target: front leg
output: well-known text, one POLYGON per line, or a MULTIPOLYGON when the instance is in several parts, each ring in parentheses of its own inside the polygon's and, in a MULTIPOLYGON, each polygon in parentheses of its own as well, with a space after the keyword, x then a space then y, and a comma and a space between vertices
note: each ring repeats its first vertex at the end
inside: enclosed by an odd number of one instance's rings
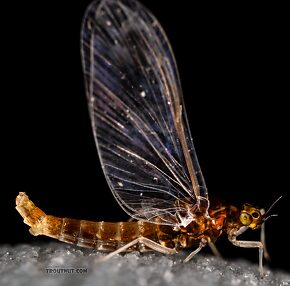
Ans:
POLYGON ((228 237, 229 241, 234 245, 239 247, 248 248, 259 248, 259 270, 260 278, 263 278, 264 275, 263 270, 263 256, 264 246, 262 242, 258 241, 250 241, 236 240, 237 237, 248 229, 248 227, 244 226, 239 229, 240 230, 235 230, 235 229, 229 232, 228 237))

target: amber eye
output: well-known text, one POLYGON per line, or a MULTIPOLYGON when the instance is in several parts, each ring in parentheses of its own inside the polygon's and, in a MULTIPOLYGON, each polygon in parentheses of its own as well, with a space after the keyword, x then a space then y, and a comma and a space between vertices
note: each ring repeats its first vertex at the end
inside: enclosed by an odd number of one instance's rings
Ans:
POLYGON ((260 217, 260 214, 258 212, 254 212, 250 215, 252 215, 252 217, 256 219, 260 217))
POLYGON ((240 215, 240 220, 242 224, 247 226, 251 224, 252 223, 252 219, 251 215, 250 215, 247 213, 242 211, 240 215))

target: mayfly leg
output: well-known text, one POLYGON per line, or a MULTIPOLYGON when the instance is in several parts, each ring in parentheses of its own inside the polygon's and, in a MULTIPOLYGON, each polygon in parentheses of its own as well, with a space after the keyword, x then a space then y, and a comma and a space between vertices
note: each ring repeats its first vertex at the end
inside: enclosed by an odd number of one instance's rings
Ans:
POLYGON ((221 253, 219 251, 214 243, 210 241, 209 243, 208 241, 208 246, 209 246, 213 254, 218 257, 222 257, 221 253))
POLYGON ((263 244, 264 248, 264 258, 268 261, 270 261, 271 260, 268 250, 266 246, 265 230, 265 224, 263 223, 261 227, 260 239, 262 244, 263 244))
POLYGON ((192 259, 196 254, 200 252, 202 248, 206 246, 208 242, 207 239, 203 238, 200 240, 199 247, 192 252, 185 258, 183 262, 185 263, 192 259))
MULTIPOLYGON (((270 258, 270 256, 266 246, 265 229, 265 224, 264 222, 261 226, 260 236, 260 240, 264 247, 264 258, 268 261, 272 260, 270 258)), ((266 210, 262 209, 260 210, 262 215, 264 215, 266 210)))
POLYGON ((236 238, 247 230, 249 228, 246 226, 244 226, 237 230, 235 229, 231 231, 230 232, 228 236, 229 241, 234 245, 239 247, 248 248, 259 248, 259 268, 260 278, 263 278, 264 274, 263 269, 263 254, 264 246, 262 242, 260 241, 250 241, 236 240, 236 238))
POLYGON ((177 252, 177 250, 173 248, 170 248, 163 246, 160 244, 154 241, 144 237, 139 237, 125 245, 121 247, 107 255, 100 259, 101 261, 105 261, 120 253, 124 252, 128 249, 135 245, 140 244, 145 246, 155 251, 165 254, 176 254, 177 252))

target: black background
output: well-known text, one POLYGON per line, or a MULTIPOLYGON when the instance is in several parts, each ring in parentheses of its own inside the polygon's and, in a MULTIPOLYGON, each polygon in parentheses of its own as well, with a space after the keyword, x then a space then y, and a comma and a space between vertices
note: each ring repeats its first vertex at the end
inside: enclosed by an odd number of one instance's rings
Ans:
MULTIPOLYGON (((272 212, 279 213, 279 217, 270 219, 266 225, 268 247, 272 258, 271 267, 288 268, 286 252, 289 248, 289 200, 288 196, 289 158, 289 105, 286 100, 289 95, 289 50, 286 11, 285 7, 261 6, 218 6, 208 3, 203 6, 190 5, 188 1, 141 1, 150 9, 162 24, 171 42, 179 68, 187 112, 196 149, 210 195, 214 195, 240 206, 246 202, 266 208, 281 194, 283 198, 272 212)), ((25 191, 36 204, 49 214, 80 219, 118 221, 127 219, 126 215, 114 200, 103 176, 95 147, 88 114, 82 76, 79 39, 82 16, 89 1, 41 1, 29 2, 13 1, 8 8, 3 9, 2 44, 4 58, 3 97, 2 112, 4 127, 2 135, 3 151, 3 160, 1 204, 1 242, 13 244, 52 240, 48 238, 31 236, 15 209, 15 198, 19 191, 25 191)), ((222 238, 216 245, 226 257, 246 257, 257 262, 258 250, 238 249, 222 238)), ((245 238, 258 240, 258 233, 249 233, 245 238)))

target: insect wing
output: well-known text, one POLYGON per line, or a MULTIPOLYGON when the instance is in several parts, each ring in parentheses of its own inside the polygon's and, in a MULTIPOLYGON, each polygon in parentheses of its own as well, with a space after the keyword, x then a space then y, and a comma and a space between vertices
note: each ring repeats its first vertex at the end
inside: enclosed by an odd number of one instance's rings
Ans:
POLYGON ((169 43, 159 23, 149 11, 139 3, 132 0, 105 0, 93 2, 88 8, 83 21, 82 34, 82 52, 86 91, 96 144, 104 173, 111 190, 122 208, 133 218, 147 220, 153 222, 157 216, 165 224, 174 225, 183 224, 189 210, 196 206, 207 205, 207 191, 194 149, 182 100, 182 93, 174 57, 169 43))

